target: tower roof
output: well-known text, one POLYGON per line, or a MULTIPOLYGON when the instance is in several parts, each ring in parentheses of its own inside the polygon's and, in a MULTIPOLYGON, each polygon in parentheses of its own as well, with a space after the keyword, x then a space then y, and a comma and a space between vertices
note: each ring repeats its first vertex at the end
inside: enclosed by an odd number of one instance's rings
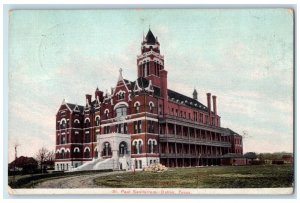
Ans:
POLYGON ((149 29, 148 33, 147 34, 145 39, 147 44, 155 44, 156 43, 156 39, 151 30, 149 29))

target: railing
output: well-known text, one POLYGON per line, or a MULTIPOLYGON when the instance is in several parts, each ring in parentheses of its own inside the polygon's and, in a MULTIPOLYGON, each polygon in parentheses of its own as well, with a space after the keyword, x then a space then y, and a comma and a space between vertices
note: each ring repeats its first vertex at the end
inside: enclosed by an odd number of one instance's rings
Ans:
POLYGON ((188 144, 200 144, 217 146, 230 147, 231 147, 231 143, 229 142, 220 141, 205 139, 198 138, 186 136, 177 135, 173 134, 160 134, 159 137, 160 142, 174 142, 183 143, 181 142, 188 144))
POLYGON ((177 153, 161 153, 160 156, 160 158, 222 158, 222 155, 218 154, 191 154, 179 153, 175 154, 177 153))

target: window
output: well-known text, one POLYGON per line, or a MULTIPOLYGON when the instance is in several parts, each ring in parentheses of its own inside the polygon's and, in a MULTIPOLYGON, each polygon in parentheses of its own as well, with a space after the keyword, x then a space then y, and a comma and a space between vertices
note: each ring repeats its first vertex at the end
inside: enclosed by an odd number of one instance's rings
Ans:
POLYGON ((96 117, 96 124, 95 122, 96 126, 100 126, 100 117, 96 117))
POLYGON ((141 133, 142 131, 142 123, 139 119, 138 124, 138 133, 141 133))
POLYGON ((148 132, 150 133, 154 133, 155 130, 154 129, 155 122, 153 121, 148 121, 148 132))
POLYGON ((143 143, 141 140, 136 141, 138 140, 134 140, 132 144, 133 148, 134 155, 135 154, 141 154, 142 153, 142 149, 143 143))
POLYGON ((152 114, 153 113, 153 109, 154 105, 151 101, 149 104, 149 110, 152 114))
POLYGON ((74 126, 75 128, 79 128, 80 126, 80 121, 77 119, 75 119, 74 122, 74 126))
POLYGON ((86 148, 84 152, 84 156, 85 158, 89 158, 90 156, 90 149, 88 148, 86 148))
POLYGON ((104 144, 103 142, 103 147, 102 156, 111 156, 112 154, 111 147, 109 142, 105 142, 104 144))
POLYGON ((200 113, 200 122, 203 123, 203 115, 204 114, 200 113))
POLYGON ((104 134, 109 134, 110 132, 110 126, 104 126, 104 134))
POLYGON ((98 149, 96 147, 95 153, 95 157, 97 160, 98 156, 98 149))
POLYGON ((89 143, 90 141, 90 134, 89 133, 85 133, 85 143, 89 143))
POLYGON ((139 141, 138 144, 138 154, 141 154, 142 152, 142 141, 139 141))
POLYGON ((109 118, 109 110, 107 108, 104 112, 104 116, 106 120, 107 119, 109 118))
POLYGON ((116 117, 126 116, 127 114, 127 107, 125 105, 121 105, 117 108, 116 109, 116 117))
POLYGON ((124 123, 124 134, 127 134, 128 132, 128 128, 127 123, 124 123))
POLYGON ((160 103, 159 108, 159 114, 162 115, 162 105, 160 103))
POLYGON ((127 134, 128 130, 127 123, 123 123, 121 124, 117 124, 116 127, 116 132, 118 133, 122 133, 127 134))
POLYGON ((117 96, 118 100, 123 100, 125 97, 125 92, 119 92, 117 96))
POLYGON ((178 116, 178 109, 174 110, 176 111, 176 116, 178 116))
POLYGON ((139 160, 139 164, 140 168, 139 166, 140 170, 142 167, 142 160, 139 160))
POLYGON ((119 148, 119 156, 125 156, 123 155, 127 154, 127 143, 123 141, 123 142, 120 143, 119 148))
POLYGON ((136 134, 138 131, 138 126, 137 121, 134 121, 134 133, 136 134))
POLYGON ((65 129, 67 126, 66 120, 64 120, 61 122, 60 129, 65 129))
POLYGON ((138 163, 136 159, 135 161, 135 169, 139 168, 138 167, 138 163))
POLYGON ((134 105, 135 109, 135 112, 138 113, 140 112, 140 104, 139 103, 135 103, 135 107, 134 105))
POLYGON ((156 145, 156 140, 149 140, 148 143, 148 153, 156 153, 156 147, 157 143, 156 145))
POLYGON ((90 121, 91 120, 87 119, 85 121, 85 128, 89 128, 90 126, 90 121))

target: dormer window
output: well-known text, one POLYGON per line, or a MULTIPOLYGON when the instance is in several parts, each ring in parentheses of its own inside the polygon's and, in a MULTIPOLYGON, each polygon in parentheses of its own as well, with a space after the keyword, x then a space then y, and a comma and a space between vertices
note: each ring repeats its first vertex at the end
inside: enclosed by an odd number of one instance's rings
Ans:
POLYGON ((117 99, 120 100, 126 99, 125 98, 125 92, 124 91, 120 91, 117 95, 117 99))

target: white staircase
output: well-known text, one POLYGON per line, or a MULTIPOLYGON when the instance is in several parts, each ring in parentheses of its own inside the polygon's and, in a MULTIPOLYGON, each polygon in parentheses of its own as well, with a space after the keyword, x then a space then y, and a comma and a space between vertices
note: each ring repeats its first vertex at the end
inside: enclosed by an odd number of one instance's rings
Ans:
POLYGON ((112 169, 116 169, 117 165, 118 164, 113 162, 115 162, 113 158, 104 159, 100 158, 99 159, 95 159, 89 162, 84 163, 83 165, 79 166, 78 167, 73 169, 72 171, 76 171, 91 170, 95 170, 112 169))

